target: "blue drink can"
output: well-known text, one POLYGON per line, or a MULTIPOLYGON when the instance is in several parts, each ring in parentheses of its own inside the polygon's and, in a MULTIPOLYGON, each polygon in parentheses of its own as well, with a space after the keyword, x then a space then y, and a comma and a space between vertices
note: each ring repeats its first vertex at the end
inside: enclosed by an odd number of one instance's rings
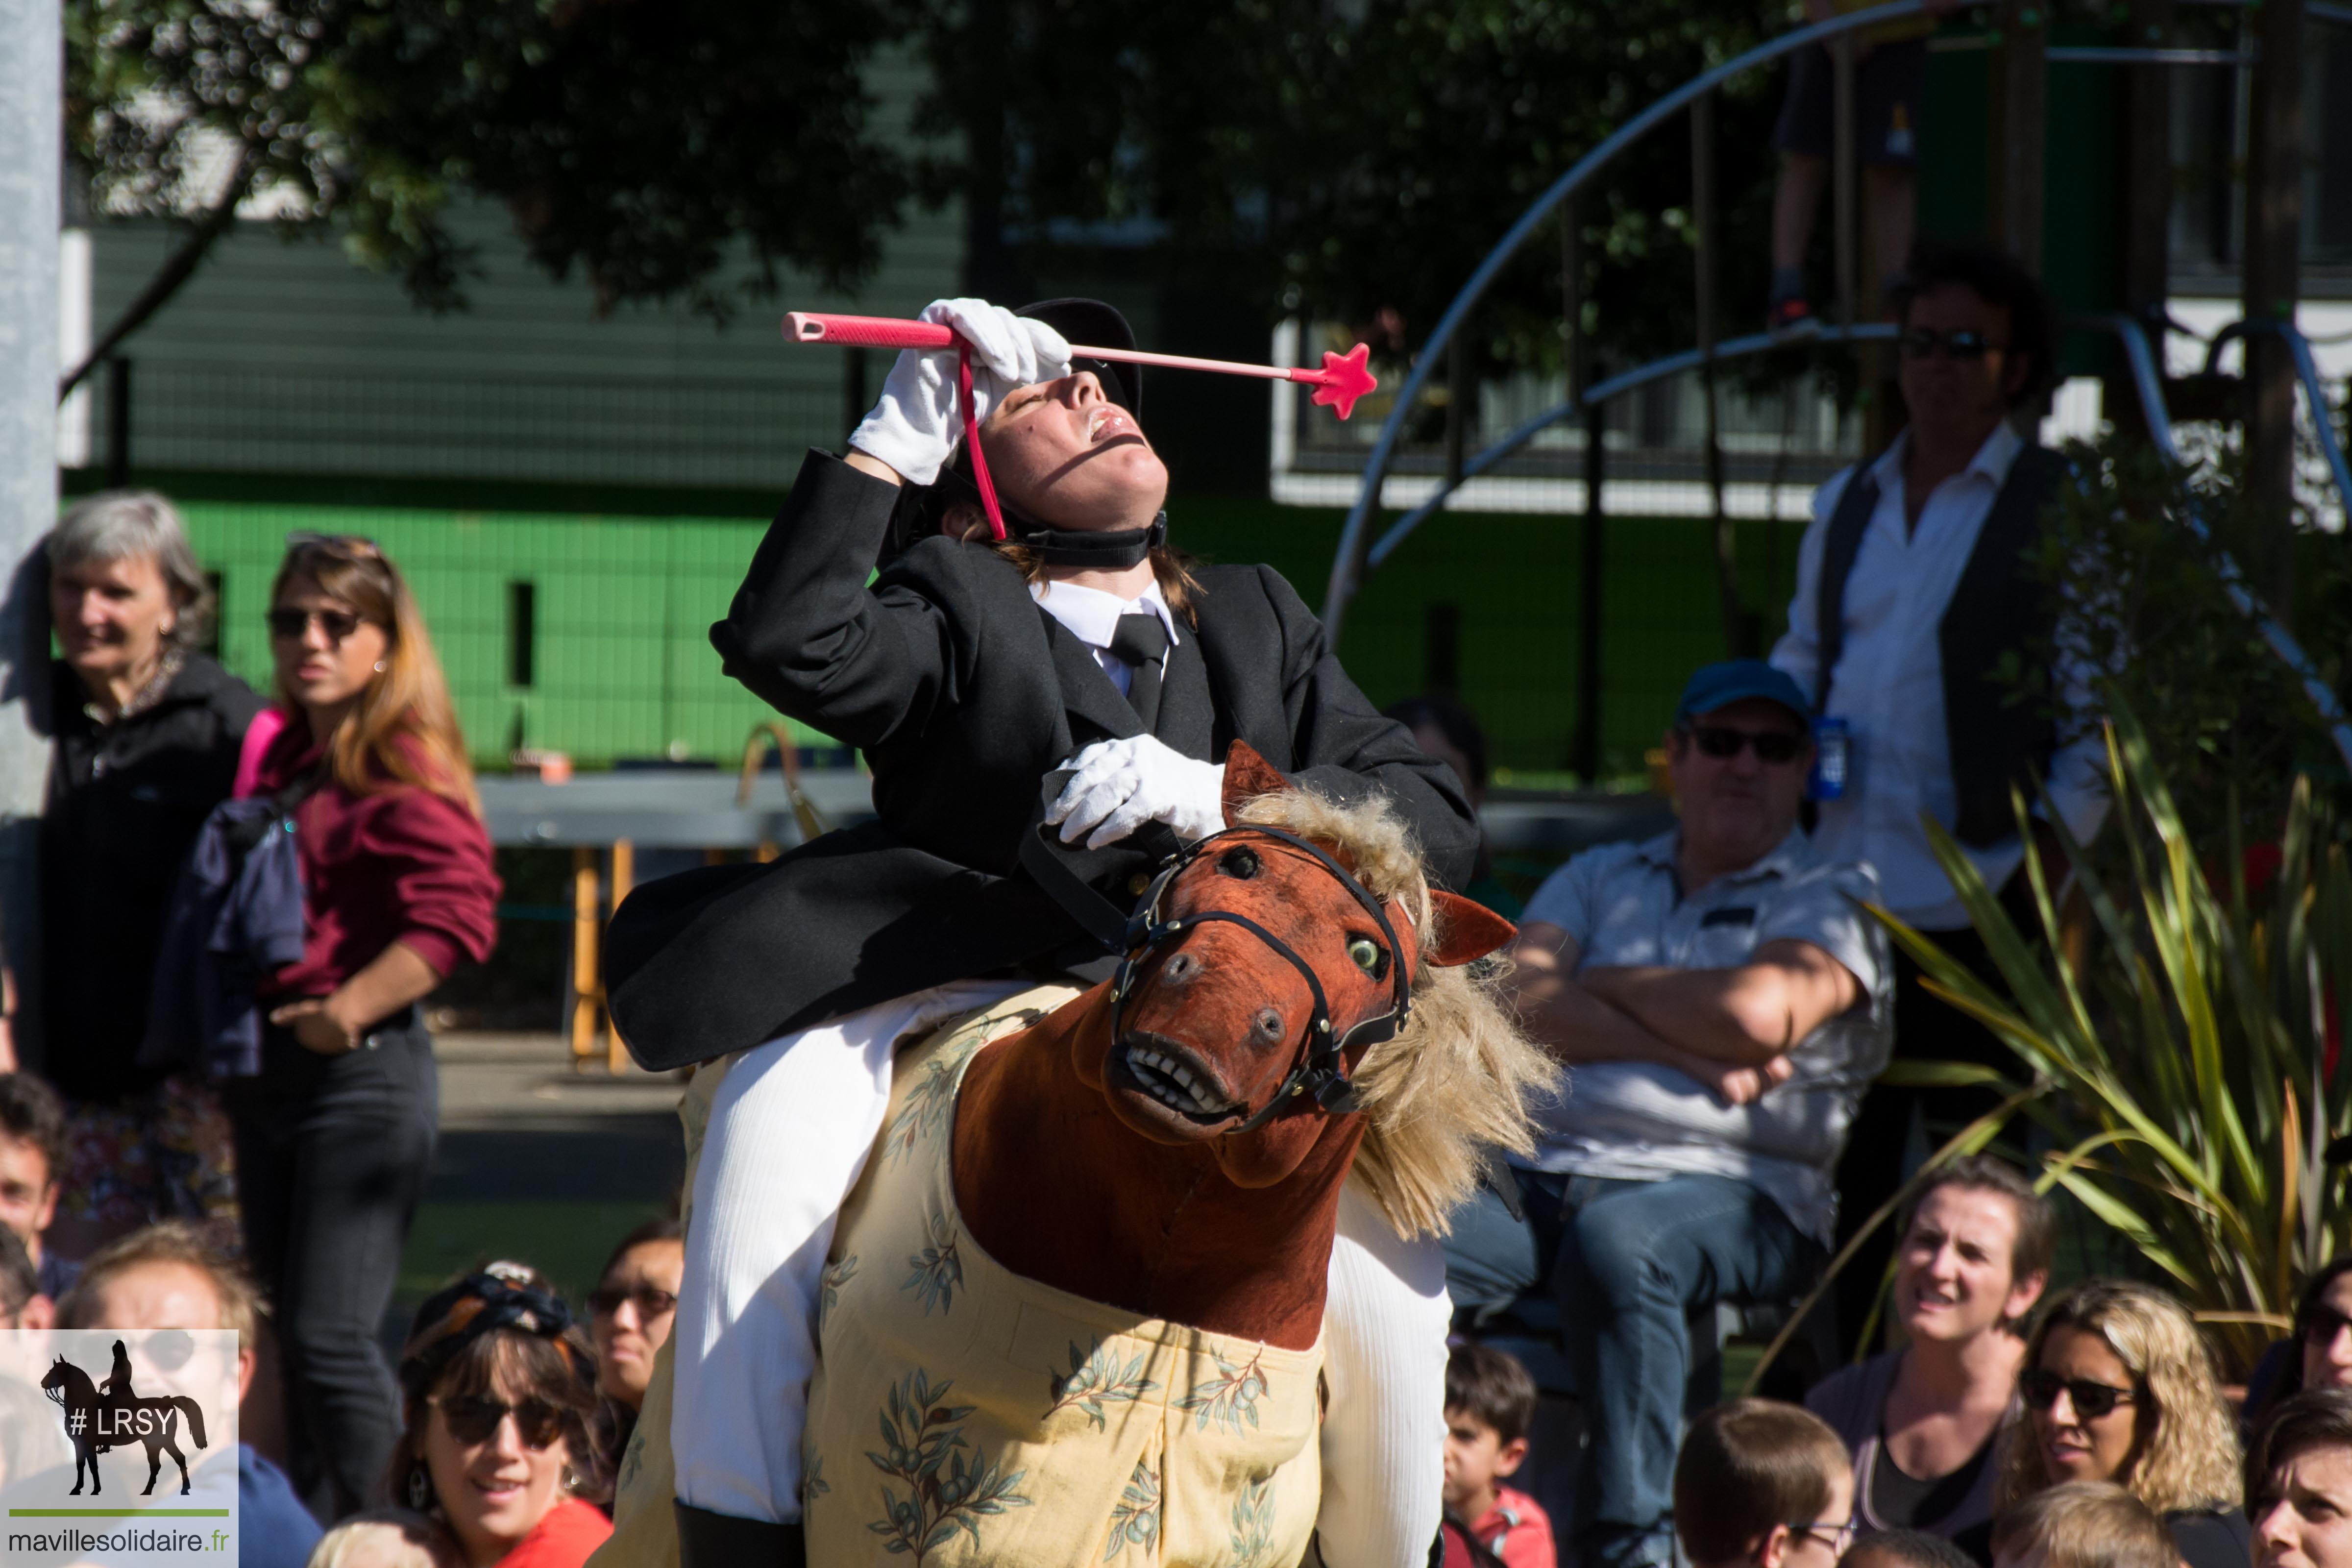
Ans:
POLYGON ((1842 718, 1823 716, 1814 720, 1812 727, 1817 754, 1808 785, 1808 798, 1818 803, 1843 799, 1849 781, 1850 732, 1847 721, 1842 718))

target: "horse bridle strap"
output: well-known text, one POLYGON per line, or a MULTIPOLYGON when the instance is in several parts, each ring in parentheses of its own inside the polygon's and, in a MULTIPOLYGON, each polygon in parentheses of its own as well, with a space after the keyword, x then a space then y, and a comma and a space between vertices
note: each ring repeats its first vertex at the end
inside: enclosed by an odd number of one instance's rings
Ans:
POLYGON ((1410 984, 1405 960, 1384 905, 1331 856, 1313 843, 1278 828, 1255 824, 1234 826, 1192 842, 1168 860, 1145 892, 1129 921, 1123 955, 1113 982, 1112 1038, 1124 1037, 1124 1010, 1138 965, 1188 928, 1213 923, 1232 923, 1250 933, 1302 975, 1315 1005, 1290 1070, 1265 1107, 1232 1131, 1237 1134, 1256 1130, 1293 1098, 1306 1093, 1328 1114, 1349 1114, 1360 1109, 1360 1094, 1347 1075, 1346 1052, 1360 1044, 1368 1047, 1391 1038, 1404 1027, 1410 1015, 1410 984), (1345 889, 1375 923, 1387 948, 1392 999, 1390 1010, 1336 1036, 1325 989, 1313 966, 1278 936, 1247 916, 1232 910, 1208 910, 1165 921, 1160 908, 1172 882, 1223 841, 1244 837, 1270 839, 1307 853, 1345 889))

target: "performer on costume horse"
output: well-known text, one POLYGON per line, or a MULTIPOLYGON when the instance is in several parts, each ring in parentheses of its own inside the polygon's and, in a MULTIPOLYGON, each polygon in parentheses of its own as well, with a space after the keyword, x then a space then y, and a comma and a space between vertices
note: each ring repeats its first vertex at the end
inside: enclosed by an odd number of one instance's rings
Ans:
MULTIPOLYGON (((1125 320, 1098 301, 1059 300, 1019 312, 961 300, 928 308, 971 345, 982 443, 1009 539, 992 548, 985 503, 955 453, 961 424, 953 352, 903 352, 845 459, 813 450, 714 639, 730 673, 783 712, 866 752, 879 820, 825 837, 764 868, 713 868, 644 886, 615 916, 611 942, 614 1016, 642 1063, 659 1069, 725 1056, 697 1164, 677 1328, 670 1432, 681 1552, 688 1564, 797 1562, 806 1402, 823 1272, 838 1210, 864 1168, 889 1104, 894 1045, 1099 957, 1103 947, 1023 863, 1043 798, 1066 851, 1054 862, 1124 910, 1171 848, 1224 826, 1222 757, 1241 740, 1287 779, 1342 805, 1383 800, 1409 831, 1435 883, 1458 886, 1470 875, 1477 828, 1458 783, 1355 689, 1290 586, 1267 567, 1185 567, 1164 544, 1167 473, 1139 426, 1140 371, 1122 364, 1068 365, 1068 340, 1133 345, 1125 320)), ((1420 1563, 1436 1531, 1446 1305, 1434 1239, 1411 1238, 1353 1190, 1340 1200, 1326 1314, 1321 1550, 1334 1568, 1420 1563)))

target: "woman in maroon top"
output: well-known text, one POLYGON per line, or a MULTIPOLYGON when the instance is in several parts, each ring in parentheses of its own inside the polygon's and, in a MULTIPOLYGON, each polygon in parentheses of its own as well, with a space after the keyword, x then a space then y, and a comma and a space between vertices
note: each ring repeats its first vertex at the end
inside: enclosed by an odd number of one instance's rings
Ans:
POLYGON ((294 534, 278 576, 269 617, 278 696, 289 720, 260 764, 259 794, 311 788, 294 813, 307 927, 303 958, 273 978, 260 1076, 228 1086, 248 1258, 271 1295, 286 1371, 293 1479, 315 1512, 332 1520, 370 1502, 402 1426, 395 1383, 375 1341, 436 1134, 438 1079, 418 1004, 459 963, 482 960, 493 946, 498 879, 445 681, 416 605, 394 564, 364 539, 294 534))

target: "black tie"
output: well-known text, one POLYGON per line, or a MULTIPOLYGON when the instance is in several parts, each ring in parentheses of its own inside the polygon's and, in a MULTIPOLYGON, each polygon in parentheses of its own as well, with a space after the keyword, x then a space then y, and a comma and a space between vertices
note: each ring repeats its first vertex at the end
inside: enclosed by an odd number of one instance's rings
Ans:
POLYGON ((1127 698, 1147 733, 1154 731, 1169 638, 1166 628, 1157 614, 1146 613, 1122 615, 1118 620, 1108 652, 1129 665, 1132 673, 1127 698))

